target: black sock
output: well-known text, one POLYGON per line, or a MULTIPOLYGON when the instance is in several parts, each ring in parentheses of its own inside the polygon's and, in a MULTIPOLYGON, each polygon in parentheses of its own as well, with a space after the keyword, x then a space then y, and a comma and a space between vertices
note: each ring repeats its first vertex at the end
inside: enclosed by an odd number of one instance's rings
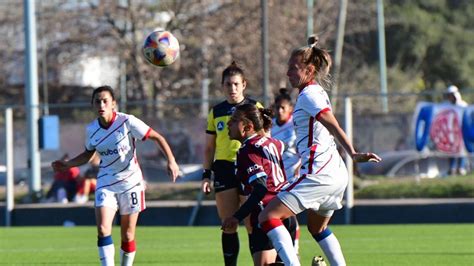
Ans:
POLYGON ((228 266, 236 266, 237 264, 237 259, 239 251, 239 241, 237 232, 232 234, 228 234, 222 233, 222 248, 224 256, 225 265, 228 266))

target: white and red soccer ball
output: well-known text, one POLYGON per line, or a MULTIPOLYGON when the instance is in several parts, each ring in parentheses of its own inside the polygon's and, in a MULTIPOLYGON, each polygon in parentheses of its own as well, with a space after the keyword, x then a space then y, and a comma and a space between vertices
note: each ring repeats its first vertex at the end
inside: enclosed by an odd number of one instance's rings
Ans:
POLYGON ((144 42, 142 49, 143 54, 146 60, 150 63, 156 66, 163 67, 169 66, 178 59, 180 52, 179 42, 171 32, 162 30, 158 30, 151 33, 147 36, 144 42))

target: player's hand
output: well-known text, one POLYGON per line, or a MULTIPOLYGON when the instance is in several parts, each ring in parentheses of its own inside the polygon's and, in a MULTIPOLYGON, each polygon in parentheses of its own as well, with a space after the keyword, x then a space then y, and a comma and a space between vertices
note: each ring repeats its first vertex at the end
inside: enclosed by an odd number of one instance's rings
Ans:
POLYGON ((379 156, 374 153, 355 153, 354 155, 353 153, 352 159, 356 162, 379 162, 382 160, 379 156))
POLYGON ((168 170, 168 174, 173 182, 175 182, 179 175, 179 168, 177 164, 174 160, 170 161, 169 161, 167 166, 168 170))
POLYGON ((211 192, 210 179, 206 178, 202 180, 202 184, 201 186, 202 190, 205 194, 209 194, 211 192))
POLYGON ((68 169, 68 167, 66 161, 61 160, 57 160, 57 161, 52 162, 51 166, 55 172, 62 172, 68 169))
POLYGON ((227 218, 223 221, 221 228, 224 231, 232 231, 236 230, 239 223, 238 219, 232 216, 227 218))

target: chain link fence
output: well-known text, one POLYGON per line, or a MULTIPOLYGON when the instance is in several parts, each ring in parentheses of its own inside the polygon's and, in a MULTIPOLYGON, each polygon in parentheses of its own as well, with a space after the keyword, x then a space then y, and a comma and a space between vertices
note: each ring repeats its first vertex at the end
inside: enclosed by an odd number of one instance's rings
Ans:
MULTIPOLYGON (((417 101, 442 101, 442 92, 422 94, 391 94, 387 96, 389 109, 389 113, 378 112, 376 106, 381 106, 380 95, 367 94, 351 95, 353 110, 353 119, 354 145, 357 150, 364 151, 382 152, 397 150, 414 149, 414 137, 412 131, 412 116, 417 101)), ((203 160, 205 141, 206 115, 200 99, 177 99, 172 101, 162 102, 129 102, 116 104, 129 113, 134 114, 163 135, 167 140, 172 148, 177 160, 180 165, 194 164, 201 164, 203 160)), ((45 106, 39 106, 41 114, 58 115, 60 122, 60 150, 41 150, 42 172, 42 180, 46 182, 52 179, 52 173, 49 166, 52 161, 59 158, 66 153, 73 156, 83 151, 85 139, 85 126, 96 117, 89 103, 82 103, 60 104, 45 106)), ((165 159, 154 143, 137 141, 137 156, 142 165, 145 176, 149 181, 166 181, 165 159)), ((24 116, 26 111, 23 105, 12 106, 14 110, 14 139, 9 141, 14 141, 14 161, 15 169, 27 169, 28 165, 27 160, 27 125, 24 116)), ((6 107, 2 106, 0 110, 1 114, 0 123, 0 166, 5 164, 5 141, 4 111, 6 107)), ((338 97, 336 115, 340 124, 344 126, 344 97, 338 97)), ((468 102, 472 93, 464 91, 468 102)), ((212 100, 208 103, 210 107, 220 101, 212 100)))

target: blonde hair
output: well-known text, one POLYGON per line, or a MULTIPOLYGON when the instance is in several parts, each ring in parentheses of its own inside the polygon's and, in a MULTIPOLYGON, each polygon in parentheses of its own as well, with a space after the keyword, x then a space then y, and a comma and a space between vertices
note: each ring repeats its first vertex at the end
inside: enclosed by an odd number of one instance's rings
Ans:
POLYGON ((317 46, 319 40, 317 36, 313 35, 308 38, 308 45, 296 49, 291 52, 291 57, 301 56, 303 64, 308 65, 312 64, 315 68, 315 80, 319 83, 330 85, 331 81, 329 72, 332 65, 332 60, 330 55, 328 51, 317 46))

